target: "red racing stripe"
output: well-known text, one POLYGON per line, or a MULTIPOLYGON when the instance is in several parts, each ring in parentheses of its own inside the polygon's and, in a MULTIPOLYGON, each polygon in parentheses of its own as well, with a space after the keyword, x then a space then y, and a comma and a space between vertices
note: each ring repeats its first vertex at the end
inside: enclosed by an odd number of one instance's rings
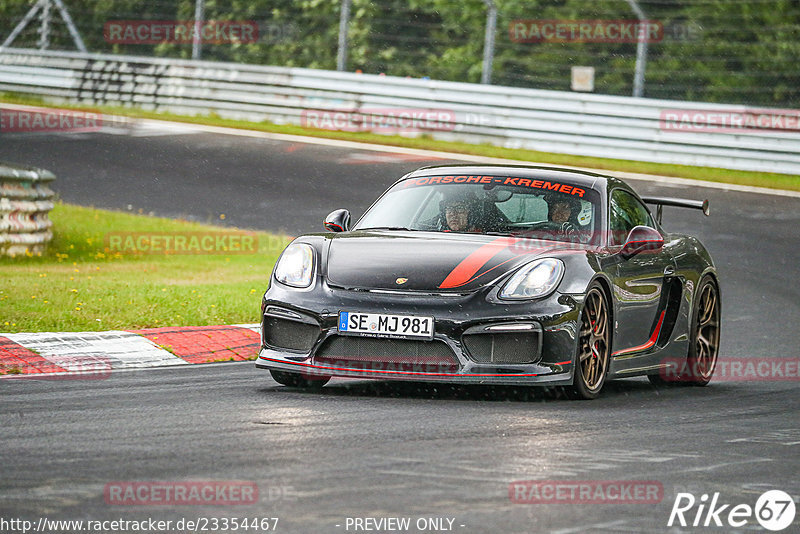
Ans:
POLYGON ((612 357, 646 350, 654 346, 659 336, 662 327, 665 314, 665 311, 662 311, 657 324, 648 341, 641 345, 622 350, 612 353, 612 357))
POLYGON ((472 278, 487 262, 501 251, 517 242, 519 239, 508 237, 499 237, 477 249, 458 264, 448 275, 438 288, 443 289, 448 289, 461 286, 469 282, 472 278))

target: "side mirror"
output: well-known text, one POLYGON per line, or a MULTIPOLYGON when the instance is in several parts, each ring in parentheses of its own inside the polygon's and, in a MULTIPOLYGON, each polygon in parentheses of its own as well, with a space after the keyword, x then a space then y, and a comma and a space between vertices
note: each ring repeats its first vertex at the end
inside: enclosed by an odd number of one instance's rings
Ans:
POLYGON ((324 221, 324 226, 328 231, 335 232, 343 232, 349 230, 350 220, 350 214, 348 210, 344 209, 340 209, 332 212, 328 215, 324 221))
POLYGON ((620 255, 626 259, 645 251, 659 251, 663 246, 663 238, 657 230, 646 226, 636 226, 630 232, 625 243, 620 251, 620 255))

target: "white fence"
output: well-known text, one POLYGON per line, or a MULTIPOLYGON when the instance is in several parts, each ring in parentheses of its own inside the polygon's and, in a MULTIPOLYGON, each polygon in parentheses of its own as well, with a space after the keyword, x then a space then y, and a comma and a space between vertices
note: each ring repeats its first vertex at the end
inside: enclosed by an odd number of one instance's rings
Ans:
POLYGON ((658 100, 414 79, 318 70, 224 63, 6 48, 0 51, 0 91, 40 95, 48 100, 129 106, 191 114, 209 114, 258 121, 301 124, 311 110, 343 110, 379 113, 400 109, 441 110, 447 118, 445 124, 421 131, 438 139, 489 143, 502 146, 568 154, 793 174, 800 174, 800 110, 755 109, 744 106, 658 100))

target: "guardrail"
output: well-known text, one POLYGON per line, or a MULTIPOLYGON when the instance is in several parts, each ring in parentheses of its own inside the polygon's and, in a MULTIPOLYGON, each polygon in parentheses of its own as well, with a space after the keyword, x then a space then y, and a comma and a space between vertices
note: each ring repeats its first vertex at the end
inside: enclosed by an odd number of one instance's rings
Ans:
POLYGON ((406 135, 426 134, 438 139, 483 143, 548 152, 600 157, 793 174, 800 174, 800 110, 754 109, 743 106, 660 100, 516 88, 282 67, 6 48, 0 51, 0 91, 38 95, 49 100, 127 106, 189 114, 216 114, 223 117, 300 125, 311 110, 380 113, 388 109, 443 110, 444 126, 413 128, 406 135), (669 121, 673 111, 678 121, 669 121))
POLYGON ((52 222, 47 215, 53 207, 54 192, 47 185, 56 178, 51 172, 43 169, 28 168, 16 166, 0 162, 0 255, 14 256, 27 254, 29 255, 42 253, 52 238, 52 222))

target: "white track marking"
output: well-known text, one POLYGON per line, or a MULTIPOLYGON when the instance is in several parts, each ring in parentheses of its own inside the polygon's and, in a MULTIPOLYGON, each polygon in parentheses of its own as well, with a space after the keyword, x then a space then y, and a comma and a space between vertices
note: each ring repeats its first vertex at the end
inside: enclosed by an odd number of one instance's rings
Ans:
POLYGON ((87 369, 87 363, 103 363, 113 369, 139 368, 178 365, 189 365, 189 363, 161 348, 148 339, 137 334, 121 331, 106 331, 108 332, 35 333, 1 334, 5 337, 35 352, 52 363, 68 369, 78 371, 87 369))
POLYGON ((261 332, 261 328, 260 324, 238 324, 236 325, 232 325, 230 326, 236 327, 243 328, 251 330, 256 333, 260 334, 261 332))
POLYGON ((346 156, 339 159, 337 163, 348 164, 364 164, 387 163, 396 163, 432 161, 436 161, 441 159, 430 156, 426 156, 403 154, 399 154, 392 152, 383 151, 382 153, 377 153, 373 155, 360 152, 351 152, 346 156))

